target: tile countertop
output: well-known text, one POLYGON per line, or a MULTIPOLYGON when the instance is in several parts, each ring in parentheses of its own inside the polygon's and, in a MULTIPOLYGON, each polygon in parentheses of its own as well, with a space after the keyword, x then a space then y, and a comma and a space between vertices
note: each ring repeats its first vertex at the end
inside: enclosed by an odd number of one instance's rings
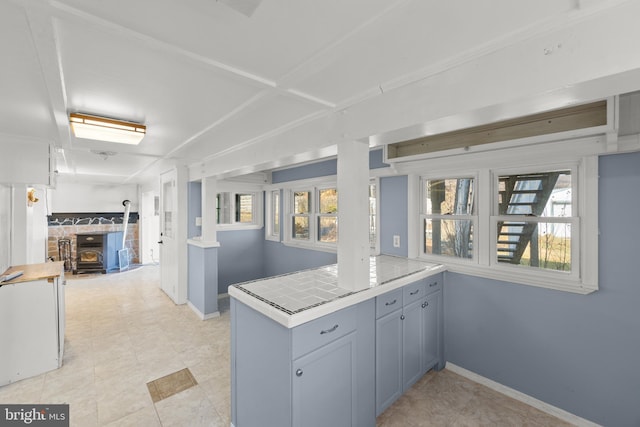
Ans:
POLYGON ((286 327, 291 328, 403 286, 409 283, 437 274, 445 269, 442 265, 429 263, 413 259, 383 255, 370 258, 370 287, 357 291, 346 290, 337 286, 337 264, 292 273, 258 280, 231 285, 229 289, 230 296, 258 311, 286 327))

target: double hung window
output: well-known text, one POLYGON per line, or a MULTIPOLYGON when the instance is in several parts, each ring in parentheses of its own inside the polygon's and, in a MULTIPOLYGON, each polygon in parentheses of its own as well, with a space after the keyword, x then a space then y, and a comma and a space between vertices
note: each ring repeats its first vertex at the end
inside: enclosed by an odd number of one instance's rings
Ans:
POLYGON ((299 243, 313 245, 320 247, 335 248, 337 243, 338 235, 338 195, 336 187, 314 187, 293 190, 289 191, 289 233, 285 237, 285 241, 291 243, 299 243))
POLYGON ((597 158, 588 157, 578 161, 522 167, 477 169, 468 174, 438 178, 425 177, 421 178, 420 245, 420 256, 428 260, 445 264, 450 270, 503 280, 582 293, 587 293, 597 289, 598 230, 597 225, 597 158))
POLYGON ((465 176, 433 179, 424 179, 422 183, 422 212, 421 217, 422 239, 422 253, 428 255, 443 256, 464 259, 472 259, 474 251, 474 231, 477 220, 475 212, 475 178, 465 176))

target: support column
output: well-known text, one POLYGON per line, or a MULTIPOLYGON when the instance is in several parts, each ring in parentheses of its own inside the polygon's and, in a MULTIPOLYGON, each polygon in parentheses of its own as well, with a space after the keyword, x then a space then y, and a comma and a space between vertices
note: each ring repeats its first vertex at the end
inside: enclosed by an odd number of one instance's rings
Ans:
POLYGON ((206 177, 202 179, 202 187, 201 191, 202 197, 202 238, 203 242, 208 242, 217 243, 217 216, 216 212, 217 186, 217 179, 214 177, 206 177))
POLYGON ((217 240, 217 217, 216 213, 217 181, 215 177, 204 177, 201 183, 201 237, 189 240, 189 305, 201 319, 205 320, 209 318, 219 316, 218 303, 218 256, 219 244, 217 240))
POLYGON ((360 290, 369 287, 369 257, 370 251, 368 221, 369 209, 368 191, 369 179, 369 153, 368 142, 354 141, 346 141, 338 144, 337 176, 338 198, 338 286, 345 289, 354 290, 360 290))

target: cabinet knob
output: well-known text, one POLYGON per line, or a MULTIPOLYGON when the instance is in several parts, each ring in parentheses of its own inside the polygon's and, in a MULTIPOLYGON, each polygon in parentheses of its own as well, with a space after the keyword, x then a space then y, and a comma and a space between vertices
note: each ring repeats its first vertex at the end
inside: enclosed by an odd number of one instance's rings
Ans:
POLYGON ((405 320, 405 315, 404 314, 400 316, 401 321, 402 320, 405 320))
POLYGON ((428 306, 428 302, 424 302, 422 305, 422 308, 426 308, 428 306))
POLYGON ((303 370, 301 369, 297 369, 295 374, 296 374, 297 377, 301 377, 303 374, 303 370))

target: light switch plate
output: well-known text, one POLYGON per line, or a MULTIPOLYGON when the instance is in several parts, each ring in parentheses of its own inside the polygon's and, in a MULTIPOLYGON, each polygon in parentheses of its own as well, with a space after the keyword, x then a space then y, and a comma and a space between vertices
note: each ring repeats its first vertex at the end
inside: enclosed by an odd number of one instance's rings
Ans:
POLYGON ((200 217, 196 217, 195 220, 195 225, 198 226, 202 226, 202 218, 200 217))

